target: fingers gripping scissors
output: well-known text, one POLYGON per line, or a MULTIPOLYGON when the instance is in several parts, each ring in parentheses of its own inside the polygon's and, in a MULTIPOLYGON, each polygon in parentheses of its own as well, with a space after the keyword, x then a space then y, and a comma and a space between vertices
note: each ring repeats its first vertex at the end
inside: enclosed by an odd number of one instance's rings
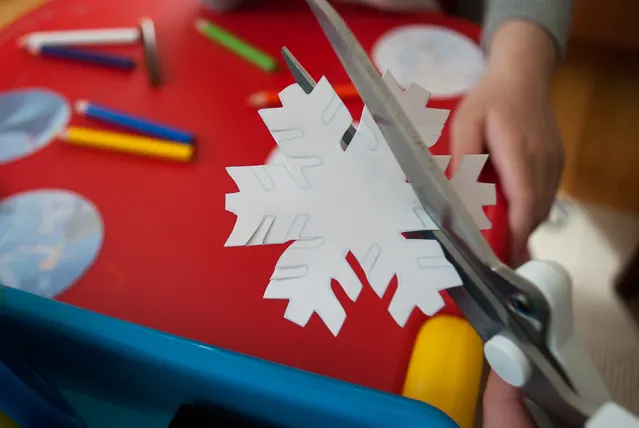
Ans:
MULTIPOLYGON (((484 343, 484 353, 493 370, 505 381, 516 387, 557 426, 580 427, 639 427, 639 419, 611 401, 605 386, 573 330, 570 278, 561 266, 545 262, 533 261, 514 271, 499 260, 486 241, 444 173, 435 161, 399 103, 380 76, 364 50, 336 11, 324 0, 307 0, 308 4, 406 176, 419 202, 439 228, 433 234, 462 278, 463 286, 447 290, 484 343)), ((311 92, 316 82, 285 47, 284 58, 295 79, 305 92, 311 92)), ((344 135, 341 143, 348 145, 356 130, 351 126, 344 135)))

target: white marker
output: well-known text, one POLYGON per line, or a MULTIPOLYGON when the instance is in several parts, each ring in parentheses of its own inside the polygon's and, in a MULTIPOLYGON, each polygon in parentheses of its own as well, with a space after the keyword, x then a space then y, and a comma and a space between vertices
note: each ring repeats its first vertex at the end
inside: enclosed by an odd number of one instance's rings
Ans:
POLYGON ((133 44, 138 42, 140 38, 140 32, 138 28, 134 27, 130 28, 97 29, 87 30, 58 31, 44 32, 36 32, 28 34, 20 38, 18 42, 19 46, 51 46, 62 45, 67 46, 74 45, 78 46, 87 45, 112 45, 133 44))

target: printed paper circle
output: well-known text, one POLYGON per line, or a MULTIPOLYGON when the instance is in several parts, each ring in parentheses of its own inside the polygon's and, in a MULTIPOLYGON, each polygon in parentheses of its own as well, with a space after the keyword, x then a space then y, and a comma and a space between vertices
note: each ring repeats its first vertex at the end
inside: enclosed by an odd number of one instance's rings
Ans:
POLYGON ((17 194, 0 201, 0 283, 45 297, 55 297, 69 287, 91 266, 101 247, 103 239, 103 221, 95 206, 81 196, 71 192, 59 190, 38 190, 17 194))
POLYGON ((412 83, 416 83, 429 91, 433 96, 442 98, 458 96, 466 92, 476 84, 484 70, 484 63, 482 51, 476 43, 465 36, 444 27, 424 25, 413 25, 396 28, 386 33, 373 45, 372 58, 381 73, 389 69, 401 86, 406 88, 412 83))
POLYGON ((36 89, 10 91, 0 94, 0 165, 23 158, 39 150, 51 142, 55 135, 65 127, 70 117, 70 109, 65 99, 61 96, 52 91, 36 89))

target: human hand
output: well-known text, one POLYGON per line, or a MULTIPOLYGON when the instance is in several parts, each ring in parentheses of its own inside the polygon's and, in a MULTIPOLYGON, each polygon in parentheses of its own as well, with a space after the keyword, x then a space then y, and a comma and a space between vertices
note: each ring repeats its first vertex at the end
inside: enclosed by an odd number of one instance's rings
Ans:
POLYGON ((532 420, 522 400, 522 396, 519 390, 504 382, 495 372, 491 371, 487 383, 483 398, 483 428, 535 428, 532 420))
POLYGON ((563 167, 563 147, 549 99, 549 84, 555 60, 555 49, 551 40, 541 29, 522 21, 514 21, 505 24, 494 34, 485 74, 475 88, 469 93, 456 112, 452 124, 452 151, 455 165, 462 155, 489 151, 509 205, 508 217, 511 234, 511 263, 516 266, 524 262, 527 257, 527 242, 531 233, 548 215, 558 187, 563 167))

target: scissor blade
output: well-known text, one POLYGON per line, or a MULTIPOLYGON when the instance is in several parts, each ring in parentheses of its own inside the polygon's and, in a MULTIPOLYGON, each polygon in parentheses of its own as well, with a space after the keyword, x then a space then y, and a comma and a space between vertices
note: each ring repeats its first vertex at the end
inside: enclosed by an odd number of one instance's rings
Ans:
POLYGON ((532 380, 522 389, 526 395, 565 421, 581 423, 591 411, 573 391, 560 363, 547 349, 546 328, 549 324, 549 310, 547 300, 539 289, 499 262, 443 172, 435 162, 415 128, 400 105, 373 66, 365 52, 336 12, 325 0, 307 0, 316 17, 367 107, 412 187, 421 205, 440 229, 434 233, 464 279, 464 290, 455 290, 451 295, 465 313, 471 324, 485 340, 500 331, 511 336, 530 360, 534 368, 532 380), (532 303, 531 311, 513 310, 507 299, 517 294, 524 298, 523 302, 532 303))
MULTIPOLYGON (((293 55, 288 48, 284 47, 282 49, 282 54, 285 62, 291 73, 298 84, 306 94, 310 94, 316 85, 315 81, 310 74, 293 55)), ((353 138, 356 132, 355 126, 351 125, 342 137, 342 142, 345 147, 349 145, 353 138)))
POLYGON ((473 252, 478 258, 488 265, 499 262, 441 169, 430 154, 425 144, 392 93, 383 81, 364 50, 335 10, 324 0, 307 0, 319 23, 374 119, 397 161, 404 172, 420 203, 438 227, 457 245, 462 245, 473 252))
MULTIPOLYGON (((513 321, 509 313, 509 299, 516 294, 521 295, 533 308, 532 314, 518 314, 517 321, 522 323, 532 342, 540 346, 545 346, 545 328, 548 318, 548 309, 545 299, 538 289, 505 266, 495 255, 444 173, 434 160, 418 133, 399 103, 384 82, 361 46, 334 9, 324 0, 307 0, 316 17, 367 107, 412 187, 420 204, 439 228, 438 239, 445 251, 454 258, 454 265, 470 279, 463 283, 474 299, 481 302, 481 306, 488 316, 505 327, 513 321)), ((473 313, 472 308, 464 308, 465 299, 457 303, 464 312, 473 313)), ((478 329, 484 322, 477 320, 478 329)))
POLYGON ((300 86, 306 94, 310 94, 316 85, 316 81, 312 77, 301 64, 293 55, 288 48, 284 47, 282 49, 282 54, 286 65, 293 76, 295 80, 300 86))

